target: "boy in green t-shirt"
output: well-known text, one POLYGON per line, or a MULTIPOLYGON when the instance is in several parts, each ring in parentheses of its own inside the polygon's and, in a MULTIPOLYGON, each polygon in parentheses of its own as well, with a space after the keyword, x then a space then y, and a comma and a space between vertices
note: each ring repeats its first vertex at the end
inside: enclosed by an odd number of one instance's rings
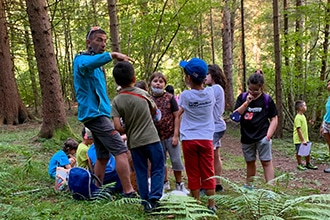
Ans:
POLYGON ((293 139, 296 149, 296 157, 298 165, 297 168, 300 170, 312 169, 315 170, 319 168, 310 163, 310 150, 309 148, 308 153, 303 154, 304 149, 299 149, 302 148, 306 148, 311 146, 309 142, 308 131, 308 127, 306 118, 304 114, 305 111, 306 113, 307 107, 305 101, 301 100, 297 100, 295 104, 295 108, 297 112, 297 113, 294 120, 293 139), (301 160, 302 154, 305 156, 306 164, 306 166, 303 165, 301 160))

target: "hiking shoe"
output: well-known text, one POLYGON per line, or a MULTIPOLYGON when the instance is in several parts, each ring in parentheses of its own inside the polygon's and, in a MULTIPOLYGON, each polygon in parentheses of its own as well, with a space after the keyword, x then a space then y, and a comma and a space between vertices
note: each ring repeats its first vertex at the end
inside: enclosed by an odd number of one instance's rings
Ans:
POLYGON ((316 170, 318 169, 318 167, 310 163, 309 162, 306 166, 307 169, 316 170))
POLYGON ((125 198, 138 198, 138 197, 135 191, 133 191, 129 193, 122 193, 122 196, 125 198))
POLYGON ((303 171, 307 170, 307 169, 303 164, 299 164, 297 167, 297 169, 303 171))
POLYGON ((217 185, 216 184, 216 188, 215 191, 218 192, 224 192, 224 190, 221 184, 217 185))
POLYGON ((185 187, 183 182, 179 182, 181 183, 176 183, 176 190, 181 191, 186 194, 187 194, 187 195, 191 193, 185 188, 185 187))
POLYGON ((207 208, 214 214, 216 214, 217 209, 216 208, 215 206, 213 207, 208 206, 207 208))
POLYGON ((170 189, 170 185, 169 181, 165 181, 164 184, 163 189, 166 190, 170 190, 171 188, 170 189))

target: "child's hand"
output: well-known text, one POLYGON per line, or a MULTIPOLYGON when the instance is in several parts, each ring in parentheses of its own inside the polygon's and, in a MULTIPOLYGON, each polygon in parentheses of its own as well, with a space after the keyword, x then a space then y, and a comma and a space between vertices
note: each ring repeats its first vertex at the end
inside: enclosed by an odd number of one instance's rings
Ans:
POLYGON ((74 167, 76 163, 76 158, 74 157, 73 157, 69 158, 69 159, 71 167, 74 167))

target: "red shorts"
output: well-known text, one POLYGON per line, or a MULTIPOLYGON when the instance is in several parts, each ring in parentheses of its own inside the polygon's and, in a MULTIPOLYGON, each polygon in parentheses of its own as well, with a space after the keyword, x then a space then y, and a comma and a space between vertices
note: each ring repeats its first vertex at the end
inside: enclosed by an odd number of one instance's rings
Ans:
POLYGON ((182 140, 182 147, 185 164, 185 169, 187 174, 188 180, 188 188, 191 190, 198 190, 202 188, 205 189, 215 189, 215 182, 216 184, 215 178, 207 179, 215 175, 214 172, 214 152, 212 140, 182 140))

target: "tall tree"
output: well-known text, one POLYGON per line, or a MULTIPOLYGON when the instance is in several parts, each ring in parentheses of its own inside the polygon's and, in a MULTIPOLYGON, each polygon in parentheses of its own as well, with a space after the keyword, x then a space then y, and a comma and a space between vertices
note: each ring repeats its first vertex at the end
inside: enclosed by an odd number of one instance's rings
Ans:
POLYGON ((241 0, 241 27, 242 37, 241 42, 242 52, 242 64, 243 80, 242 85, 243 91, 246 91, 246 60, 245 43, 245 35, 244 18, 245 20, 244 13, 244 0, 241 0))
POLYGON ((0 106, 0 126, 4 123, 10 125, 16 125, 24 122, 29 118, 27 110, 22 101, 19 95, 17 86, 14 75, 14 65, 11 57, 10 50, 9 40, 7 26, 5 4, 4 0, 0 0, 0 67, 0 99, 2 104, 0 106))
POLYGON ((330 23, 330 15, 329 17, 330 11, 330 0, 327 0, 325 18, 324 37, 323 48, 323 52, 321 57, 322 65, 321 70, 321 74, 320 78, 322 81, 326 79, 327 77, 327 73, 326 75, 327 69, 328 54, 329 42, 330 23))
POLYGON ((275 74, 276 94, 276 106, 278 110, 278 124, 276 132, 276 137, 281 138, 283 135, 283 123, 282 102, 282 88, 281 83, 282 85, 281 78, 281 60, 280 43, 279 22, 278 1, 279 0, 273 0, 273 21, 274 41, 275 65, 275 74))
POLYGON ((234 104, 233 82, 232 73, 232 61, 233 63, 232 43, 231 14, 229 5, 230 1, 231 0, 225 0, 224 3, 222 21, 223 25, 222 26, 222 35, 223 63, 223 69, 227 79, 227 85, 225 89, 226 98, 226 110, 233 110, 234 104))
POLYGON ((118 23, 116 7, 116 0, 108 0, 108 11, 110 22, 110 29, 111 43, 111 47, 112 51, 120 52, 120 44, 118 27, 118 23))
POLYGON ((28 0, 26 3, 27 9, 34 46, 38 69, 42 98, 42 108, 43 120, 39 136, 43 138, 52 138, 56 129, 61 129, 67 127, 67 123, 60 82, 60 78, 55 56, 50 23, 46 2, 45 0, 28 0))

